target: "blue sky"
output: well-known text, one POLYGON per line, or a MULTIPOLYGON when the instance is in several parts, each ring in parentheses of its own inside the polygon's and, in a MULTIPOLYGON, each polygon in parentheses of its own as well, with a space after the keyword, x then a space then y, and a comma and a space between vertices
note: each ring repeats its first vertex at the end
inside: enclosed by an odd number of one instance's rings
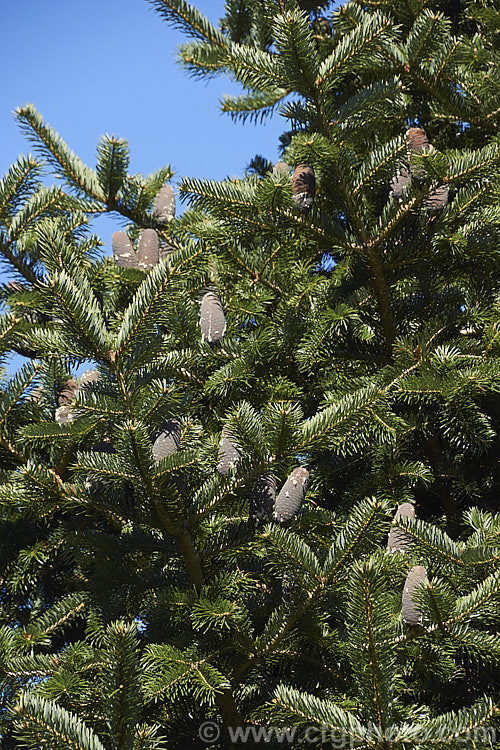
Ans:
MULTIPOLYGON (((87 164, 94 167, 96 145, 100 136, 107 133, 126 138, 130 142, 131 157, 130 172, 146 174, 168 163, 175 171, 174 183, 185 176, 221 179, 228 175, 240 175, 256 152, 277 161, 278 138, 287 123, 278 116, 261 125, 235 123, 218 110, 218 99, 223 94, 239 90, 224 76, 208 83, 190 78, 176 60, 176 49, 186 38, 165 23, 146 0, 45 0, 6 0, 0 4, 0 27, 3 31, 0 49, 0 66, 4 74, 0 94, 0 174, 4 173, 20 153, 28 153, 33 147, 23 138, 12 115, 14 108, 27 102, 32 102, 48 123, 57 130, 73 151, 87 164)), ((200 0, 192 3, 215 23, 223 13, 223 0, 200 0)), ((105 241, 110 242, 113 226, 100 222, 97 230, 105 241)))
MULTIPOLYGON (((255 153, 277 162, 279 137, 286 128, 286 121, 276 116, 259 125, 236 123, 218 110, 218 102, 221 95, 238 93, 239 88, 224 75, 207 83, 190 78, 177 61, 177 48, 187 37, 165 23, 146 0, 5 0, 0 0, 0 68, 3 74, 0 96, 0 175, 4 174, 21 153, 29 153, 34 148, 22 135, 12 114, 16 107, 31 102, 78 156, 91 167, 95 166, 95 151, 99 137, 106 133, 126 138, 130 145, 130 172, 147 174, 166 164, 174 169, 174 186, 184 177, 222 179, 229 175, 241 175, 255 153)), ((124 225, 115 218, 103 217, 94 222, 94 229, 105 244, 104 253, 111 254, 111 233, 124 225)), ((193 4, 215 24, 223 14, 224 0, 194 0, 193 4)), ((8 370, 16 369, 25 359, 15 356, 7 366, 8 370)), ((0 278, 6 279, 5 267, 0 266, 0 278)))

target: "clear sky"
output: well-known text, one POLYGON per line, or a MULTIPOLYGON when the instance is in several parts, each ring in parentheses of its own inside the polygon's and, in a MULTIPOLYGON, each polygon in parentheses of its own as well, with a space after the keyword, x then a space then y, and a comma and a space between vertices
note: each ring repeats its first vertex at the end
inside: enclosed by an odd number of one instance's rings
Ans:
MULTIPOLYGON (((95 148, 100 135, 107 133, 125 138, 130 142, 131 159, 130 172, 146 174, 169 163, 175 171, 174 183, 185 176, 221 179, 228 175, 240 175, 256 152, 275 161, 279 136, 287 124, 278 116, 261 125, 235 123, 217 109, 219 97, 226 93, 234 93, 238 90, 224 75, 208 83, 190 78, 176 59, 177 46, 187 38, 166 24, 146 0, 4 0, 0 1, 0 67, 3 77, 0 93, 0 174, 4 173, 20 153, 27 153, 33 148, 22 136, 11 112, 18 106, 30 101, 78 156, 90 166, 95 166, 95 148)), ((224 0, 195 0, 193 4, 215 23, 223 14, 224 0)), ((96 230, 109 242, 112 229, 100 223, 96 230)))

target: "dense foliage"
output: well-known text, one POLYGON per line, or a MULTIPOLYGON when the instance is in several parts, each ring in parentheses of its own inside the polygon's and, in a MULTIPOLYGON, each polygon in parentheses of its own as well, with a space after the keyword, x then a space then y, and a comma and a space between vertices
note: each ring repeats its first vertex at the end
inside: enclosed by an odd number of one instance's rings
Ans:
POLYGON ((98 143, 96 169, 84 165, 30 104, 19 109, 16 117, 40 156, 20 157, 0 183, 0 253, 15 278, 1 288, 0 348, 4 355, 19 351, 28 361, 2 388, 0 399, 0 737, 3 748, 118 750, 234 746, 234 729, 282 728, 263 744, 320 747, 414 748, 500 747, 498 695, 500 588, 499 446, 500 13, 494 0, 451 2, 440 0, 352 0, 338 8, 310 0, 228 0, 219 29, 183 0, 151 0, 159 14, 191 37, 179 52, 188 72, 202 78, 224 72, 241 84, 242 96, 225 98, 221 108, 235 118, 285 117, 278 165, 257 154, 240 180, 182 180, 177 191, 187 210, 176 219, 169 166, 148 177, 128 174, 128 143, 108 136, 98 143), (111 258, 87 226, 90 218, 105 211, 125 220, 126 232, 115 233, 111 258), (44 163, 58 176, 58 187, 46 187, 40 179, 44 163), (206 720, 220 725, 220 737, 199 734, 206 720))

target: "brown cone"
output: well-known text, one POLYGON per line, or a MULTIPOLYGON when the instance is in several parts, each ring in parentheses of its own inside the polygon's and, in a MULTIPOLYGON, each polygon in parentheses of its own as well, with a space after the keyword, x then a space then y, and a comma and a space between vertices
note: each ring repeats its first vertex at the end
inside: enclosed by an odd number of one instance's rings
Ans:
POLYGON ((312 166, 305 164, 300 164, 295 169, 292 178, 292 185, 293 199, 298 209, 302 212, 308 212, 311 208, 313 204, 315 195, 315 175, 312 166))
POLYGON ((288 165, 282 161, 279 161, 274 165, 273 170, 273 174, 277 176, 280 175, 288 175, 290 174, 290 170, 288 165))
POLYGON ((406 134, 407 146, 409 153, 419 153, 425 147, 430 145, 425 130, 415 127, 408 130, 406 134))
POLYGON ((436 212, 442 210, 446 205, 448 201, 448 197, 449 191, 448 185, 442 185, 430 194, 424 203, 424 206, 431 212, 436 212))
POLYGON ((89 385, 95 384, 99 379, 99 374, 97 370, 89 370, 84 371, 80 379, 80 383, 77 390, 80 389, 85 389, 89 385))
POLYGON ((62 406, 68 404, 73 400, 77 387, 77 382, 72 379, 68 379, 60 392, 57 400, 58 406, 62 406))
MULTIPOLYGON (((427 136, 424 130, 420 128, 410 128, 406 134, 408 159, 410 159, 412 154, 419 154, 426 147, 430 146, 427 136)), ((412 172, 412 176, 418 180, 423 178, 425 172, 423 168, 414 166, 411 171, 412 172)))

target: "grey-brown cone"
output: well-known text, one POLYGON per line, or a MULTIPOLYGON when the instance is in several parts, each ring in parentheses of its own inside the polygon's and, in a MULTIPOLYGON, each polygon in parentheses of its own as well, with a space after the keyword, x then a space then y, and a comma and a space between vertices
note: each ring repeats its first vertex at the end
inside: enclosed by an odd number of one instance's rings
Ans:
POLYGON ((223 429, 220 443, 219 445, 217 470, 219 474, 226 476, 230 470, 235 466, 240 457, 240 453, 230 436, 227 433, 225 429, 223 429))
POLYGON ((309 478, 309 472, 303 467, 298 467, 289 475, 276 499, 274 513, 276 519, 281 522, 288 523, 294 519, 300 509, 306 494, 309 478))
MULTIPOLYGON (((424 170, 420 167, 413 166, 410 172, 405 166, 402 166, 392 178, 390 184, 390 195, 397 200, 402 198, 404 189, 411 181, 413 176, 417 181, 424 177, 424 170)), ((412 154, 417 154, 427 147, 432 151, 432 147, 428 140, 426 132, 421 128, 410 128, 406 133, 407 154, 409 162, 412 154)), ((447 205, 449 189, 447 185, 441 185, 432 192, 424 202, 423 205, 429 212, 436 212, 441 210, 447 205)))
POLYGON ((417 153, 421 152, 423 148, 430 145, 428 140, 427 135, 424 129, 415 127, 408 130, 406 134, 407 149, 409 154, 413 153, 417 153))
MULTIPOLYGON (((412 154, 419 154, 426 147, 430 147, 429 141, 425 132, 422 128, 412 128, 407 131, 406 136, 408 160, 410 160, 412 154)), ((412 176, 418 180, 422 179, 425 173, 424 168, 413 166, 412 170, 412 176)))
POLYGON ((214 292, 208 292, 203 297, 201 301, 200 312, 200 325, 202 333, 204 339, 210 343, 216 342, 224 337, 226 330, 226 321, 221 303, 218 295, 214 292))
POLYGON ((77 389, 77 382, 73 379, 68 379, 63 387, 60 392, 57 400, 58 406, 62 406, 68 404, 73 400, 75 393, 77 389))
POLYGON ((448 197, 449 191, 448 185, 440 185, 436 190, 429 194, 428 198, 424 201, 424 205, 429 211, 434 212, 442 210, 446 205, 448 201, 448 197))
POLYGON ((60 425, 65 425, 70 423, 74 420, 75 412, 71 408, 70 404, 65 404, 58 407, 55 412, 55 421, 60 425))
MULTIPOLYGON (((391 529, 388 537, 387 550, 392 553, 399 552, 404 553, 409 547, 412 541, 412 539, 410 535, 402 529, 396 527, 391 529)), ((399 505, 394 517, 393 522, 402 517, 408 517, 415 518, 415 511, 414 506, 410 503, 404 503, 399 505)))
POLYGON ((292 178, 292 190, 294 203, 301 212, 308 212, 311 208, 313 204, 315 195, 315 175, 312 166, 305 164, 299 164, 295 169, 292 178))
POLYGON ((277 176, 285 175, 289 175, 290 171, 289 166, 285 163, 281 161, 279 161, 274 165, 273 170, 273 174, 277 176))
POLYGON ((176 420, 168 420, 163 426, 154 441, 152 450, 155 463, 157 463, 163 458, 176 453, 179 447, 181 434, 181 424, 176 420))
POLYGON ((159 246, 158 235, 154 229, 146 229, 141 233, 138 245, 137 260, 137 267, 143 270, 148 270, 152 268, 158 263, 159 257, 159 246))
POLYGON ((113 232, 112 239, 113 256, 115 261, 119 266, 127 268, 133 268, 137 267, 137 260, 135 252, 126 233, 122 231, 113 232))
POLYGON ((175 198, 173 189, 171 185, 164 185, 156 195, 153 206, 153 215, 159 223, 167 223, 175 218, 175 198))
POLYGON ((410 184, 411 180, 411 176, 409 172, 405 167, 401 167, 396 174, 392 178, 390 182, 390 194, 393 198, 397 199, 401 199, 403 195, 404 188, 410 184))
POLYGON ((55 413, 55 419, 58 424, 63 425, 70 423, 79 415, 78 411, 71 403, 78 392, 83 390, 87 390, 87 386, 97 382, 99 379, 99 375, 98 371, 88 369, 81 376, 79 385, 72 379, 68 380, 62 390, 58 398, 58 407, 55 413))
POLYGON ((250 504, 249 513, 250 517, 260 521, 270 517, 273 512, 276 495, 276 479, 272 473, 267 472, 259 475, 256 480, 252 488, 250 496, 250 504))
POLYGON ((82 389, 87 389, 87 386, 95 384, 99 379, 99 374, 97 370, 89 370, 84 371, 80 379, 80 383, 77 390, 82 389))
POLYGON ((420 565, 412 568, 409 572, 405 582, 402 598, 402 619, 405 624, 413 626, 422 624, 423 620, 423 615, 417 604, 413 600, 414 592, 420 587, 425 586, 428 582, 426 569, 420 565))

